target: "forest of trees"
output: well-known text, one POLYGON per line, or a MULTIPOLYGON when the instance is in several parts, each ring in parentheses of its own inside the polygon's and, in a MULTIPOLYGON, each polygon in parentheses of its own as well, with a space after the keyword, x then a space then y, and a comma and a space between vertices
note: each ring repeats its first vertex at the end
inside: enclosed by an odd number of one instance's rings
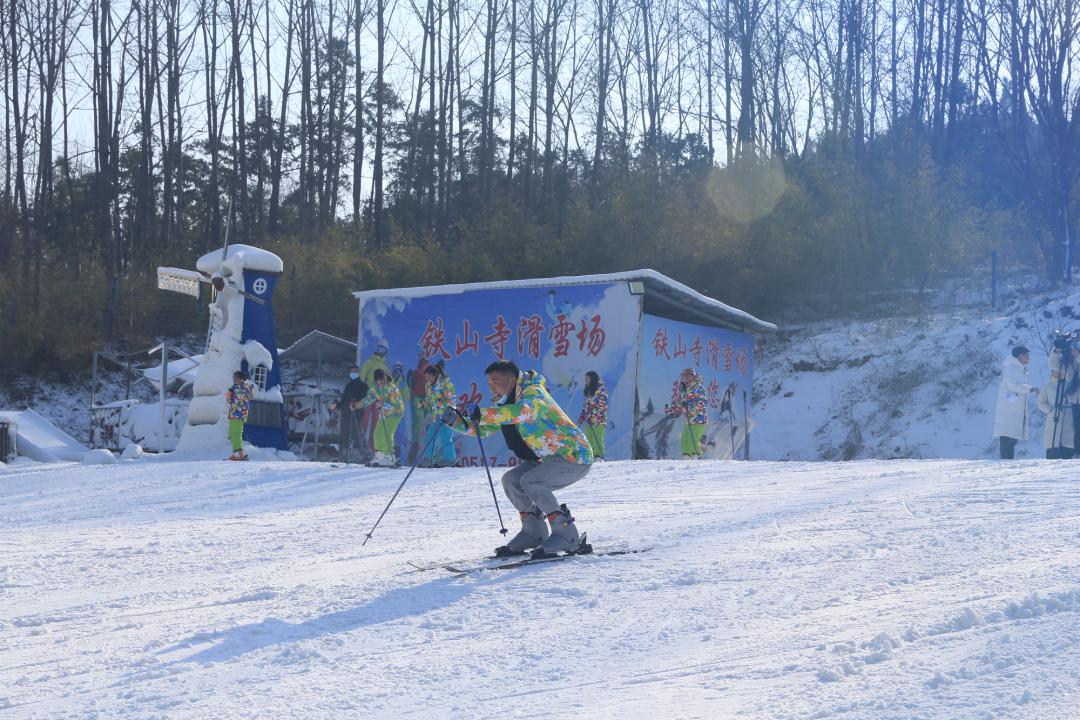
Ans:
POLYGON ((204 326, 204 309, 154 288, 155 265, 191 266, 197 256, 228 241, 261 245, 282 255, 288 267, 276 302, 284 340, 315 327, 348 335, 356 325, 350 291, 375 287, 655 268, 719 298, 767 316, 808 298, 850 303, 865 293, 924 286, 987 262, 990 251, 1052 283, 1067 279, 1080 169, 1080 94, 1072 82, 1079 46, 1080 0, 315 0, 0 0, 0 89, 4 105, 0 213, 0 372, 85 365, 89 350, 107 341, 127 345, 204 326))

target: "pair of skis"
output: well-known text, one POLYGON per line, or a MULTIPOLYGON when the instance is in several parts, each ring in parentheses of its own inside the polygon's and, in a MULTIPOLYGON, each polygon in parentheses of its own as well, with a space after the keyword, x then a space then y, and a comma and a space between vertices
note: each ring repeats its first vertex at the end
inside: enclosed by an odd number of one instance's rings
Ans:
POLYGON ((523 556, 517 560, 508 560, 502 557, 489 556, 478 562, 474 559, 426 564, 422 564, 411 561, 407 562, 415 572, 429 571, 441 569, 457 575, 464 575, 482 571, 489 571, 510 570, 535 565, 554 563, 578 557, 601 557, 639 554, 647 551, 651 548, 639 548, 635 549, 616 549, 562 554, 552 557, 533 559, 527 556, 523 556))

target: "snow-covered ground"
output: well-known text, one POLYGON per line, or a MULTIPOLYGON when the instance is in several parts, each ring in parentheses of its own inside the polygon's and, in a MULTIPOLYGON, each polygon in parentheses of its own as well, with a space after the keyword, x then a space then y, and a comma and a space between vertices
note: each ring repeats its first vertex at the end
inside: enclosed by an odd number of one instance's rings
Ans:
MULTIPOLYGON (((874 458, 997 458, 999 445, 992 436, 996 398, 1003 360, 1018 343, 1031 349, 1030 382, 1038 387, 1049 380, 1048 355, 1052 330, 1080 330, 1080 290, 1036 291, 1019 286, 1011 288, 995 309, 990 309, 987 294, 967 292, 959 285, 950 292, 937 292, 920 305, 888 311, 885 317, 860 320, 842 319, 810 323, 781 323, 781 333, 762 336, 756 375, 751 458, 781 460, 840 460, 874 458)), ((1028 440, 1017 445, 1017 457, 1043 458, 1043 416, 1030 398, 1028 440)))
POLYGON ((500 540, 483 469, 417 471, 366 547, 360 543, 405 472, 306 463, 139 462, 102 466, 21 464, 0 468, 0 718, 827 718, 1075 718, 1080 686, 1080 492, 1071 463, 907 460, 840 463, 611 462, 562 494, 597 547, 651 547, 636 555, 578 558, 553 564, 457 577, 440 570, 411 572, 406 560, 462 559, 482 555, 500 540))

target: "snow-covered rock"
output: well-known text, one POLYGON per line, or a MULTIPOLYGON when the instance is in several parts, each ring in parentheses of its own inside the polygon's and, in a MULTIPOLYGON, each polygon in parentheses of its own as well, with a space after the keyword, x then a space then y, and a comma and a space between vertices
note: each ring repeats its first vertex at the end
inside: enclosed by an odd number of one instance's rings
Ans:
POLYGON ((142 458, 145 454, 142 447, 136 443, 131 443, 126 446, 121 457, 125 460, 134 460, 142 458))
POLYGON ((117 460, 114 454, 110 450, 98 448, 88 451, 83 457, 81 461, 83 465, 106 465, 115 464, 117 460))

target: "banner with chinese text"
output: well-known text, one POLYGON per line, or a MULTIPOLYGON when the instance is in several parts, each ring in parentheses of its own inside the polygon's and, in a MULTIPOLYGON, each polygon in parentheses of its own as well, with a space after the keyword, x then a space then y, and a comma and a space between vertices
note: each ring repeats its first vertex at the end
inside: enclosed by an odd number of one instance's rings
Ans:
POLYGON ((676 321, 646 314, 643 318, 642 342, 638 382, 639 400, 637 423, 636 458, 682 458, 680 440, 687 422, 684 416, 671 410, 678 389, 680 372, 691 367, 702 377, 707 396, 707 424, 700 448, 704 457, 715 459, 741 458, 747 424, 745 419, 752 390, 753 336, 740 332, 676 321))
MULTIPOLYGON (((583 406, 583 389, 586 371, 595 370, 606 384, 610 399, 606 441, 606 459, 629 459, 631 447, 640 297, 630 295, 626 282, 608 284, 475 290, 451 294, 362 298, 358 345, 361 361, 369 357, 380 339, 389 341, 388 363, 402 362, 407 372, 416 370, 419 355, 434 363, 443 362, 448 376, 454 383, 462 410, 468 402, 491 403, 483 370, 497 359, 512 359, 523 370, 537 369, 546 378, 548 390, 573 421, 577 422, 583 406)), ((489 461, 501 466, 517 464, 498 433, 483 441, 489 461)), ((476 466, 482 464, 476 439, 457 434, 454 440, 463 465, 476 466)))

